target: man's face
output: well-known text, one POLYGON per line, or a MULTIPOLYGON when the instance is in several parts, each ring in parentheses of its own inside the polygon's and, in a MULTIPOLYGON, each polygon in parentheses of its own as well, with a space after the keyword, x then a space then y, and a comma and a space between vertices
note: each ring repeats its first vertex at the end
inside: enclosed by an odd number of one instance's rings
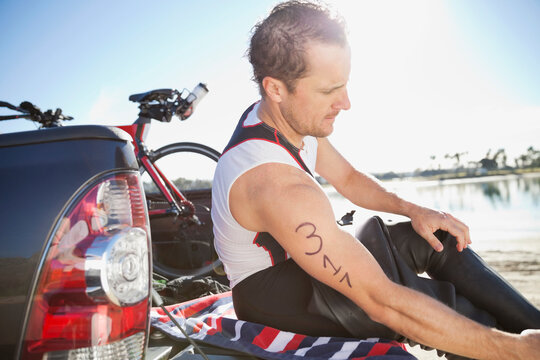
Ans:
POLYGON ((306 56, 308 60, 308 71, 306 76, 298 80, 294 92, 287 92, 279 105, 284 117, 297 134, 304 136, 326 137, 332 133, 334 120, 341 110, 349 110, 350 104, 346 86, 349 78, 350 68, 350 50, 348 46, 343 47, 335 44, 313 43, 307 47, 306 56))

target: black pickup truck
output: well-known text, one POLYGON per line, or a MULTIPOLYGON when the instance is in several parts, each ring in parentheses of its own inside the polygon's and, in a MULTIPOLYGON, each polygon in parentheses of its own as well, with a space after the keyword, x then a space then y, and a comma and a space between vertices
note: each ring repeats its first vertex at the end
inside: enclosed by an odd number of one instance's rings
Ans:
POLYGON ((129 137, 119 129, 98 126, 70 126, 0 135, 0 227, 1 231, 0 256, 0 359, 43 359, 72 358, 73 354, 88 354, 88 358, 98 358, 137 359, 143 358, 148 341, 151 277, 151 258, 148 216, 136 160, 129 137))

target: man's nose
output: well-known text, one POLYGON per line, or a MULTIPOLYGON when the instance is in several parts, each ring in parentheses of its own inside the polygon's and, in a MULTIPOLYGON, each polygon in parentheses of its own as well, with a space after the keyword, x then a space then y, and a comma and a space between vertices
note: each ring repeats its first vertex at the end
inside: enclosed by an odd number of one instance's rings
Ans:
POLYGON ((340 93, 339 97, 334 104, 334 108, 337 110, 349 110, 351 106, 350 99, 349 100, 348 92, 346 88, 344 88, 340 93))

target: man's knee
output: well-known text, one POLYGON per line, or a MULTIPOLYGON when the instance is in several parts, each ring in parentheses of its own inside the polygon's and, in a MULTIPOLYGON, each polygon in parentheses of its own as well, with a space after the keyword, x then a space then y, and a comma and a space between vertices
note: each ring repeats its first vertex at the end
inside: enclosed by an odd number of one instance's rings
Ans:
POLYGON ((433 234, 441 241, 444 247, 443 251, 439 252, 435 251, 427 241, 414 230, 410 221, 388 225, 388 229, 392 243, 399 252, 401 256, 414 271, 418 274, 431 271, 441 266, 445 262, 447 257, 452 255, 458 252, 456 246, 457 242, 455 237, 446 231, 438 230, 433 234))
POLYGON ((377 261, 385 273, 388 278, 395 282, 399 282, 399 274, 391 246, 389 235, 382 221, 379 217, 374 216, 367 220, 362 226, 357 229, 356 238, 361 242, 377 261))

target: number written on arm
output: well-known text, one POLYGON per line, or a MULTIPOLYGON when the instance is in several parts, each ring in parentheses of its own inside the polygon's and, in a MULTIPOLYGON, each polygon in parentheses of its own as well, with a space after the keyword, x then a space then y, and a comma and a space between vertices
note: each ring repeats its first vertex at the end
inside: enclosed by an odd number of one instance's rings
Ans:
POLYGON ((344 275, 339 275, 340 280, 338 281, 341 283, 345 281, 350 288, 352 288, 349 275, 344 269, 342 273, 342 266, 336 266, 334 262, 323 250, 324 241, 322 237, 316 233, 317 229, 313 223, 309 222, 304 222, 297 226, 295 233, 304 228, 308 228, 308 233, 309 234, 305 235, 306 239, 314 239, 316 246, 313 251, 306 251, 305 255, 311 256, 315 256, 321 253, 322 257, 322 265, 324 269, 328 269, 333 270, 333 276, 337 276, 341 273, 344 275))

